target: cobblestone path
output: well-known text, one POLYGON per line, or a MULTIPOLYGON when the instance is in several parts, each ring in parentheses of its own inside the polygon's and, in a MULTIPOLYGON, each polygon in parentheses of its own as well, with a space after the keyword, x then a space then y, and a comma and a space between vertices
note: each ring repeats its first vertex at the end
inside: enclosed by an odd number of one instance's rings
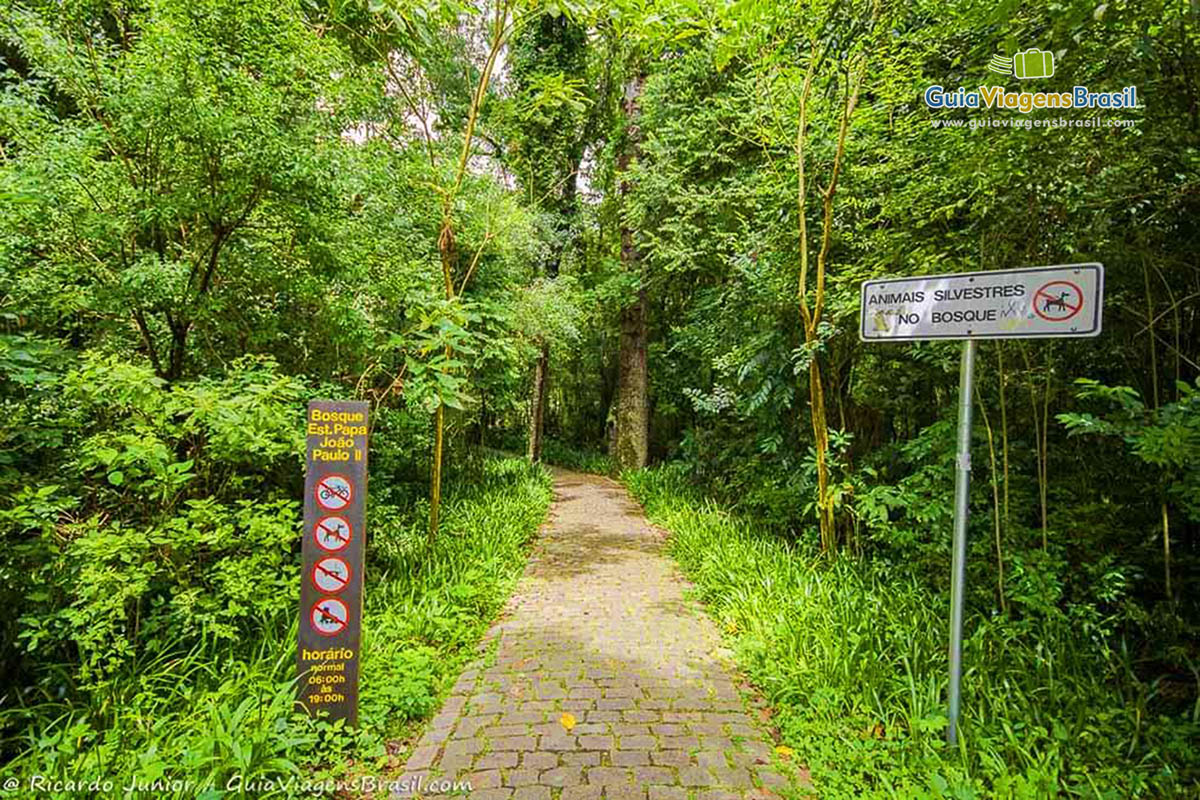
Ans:
POLYGON ((684 597, 685 582, 663 551, 661 535, 647 524, 640 509, 617 483, 595 476, 555 471, 556 498, 527 570, 502 616, 488 633, 489 653, 465 671, 407 761, 405 775, 427 787, 418 794, 432 796, 429 779, 469 780, 472 800, 745 800, 770 797, 788 783, 772 766, 771 742, 748 711, 730 673, 721 661, 719 635, 712 621, 684 597))

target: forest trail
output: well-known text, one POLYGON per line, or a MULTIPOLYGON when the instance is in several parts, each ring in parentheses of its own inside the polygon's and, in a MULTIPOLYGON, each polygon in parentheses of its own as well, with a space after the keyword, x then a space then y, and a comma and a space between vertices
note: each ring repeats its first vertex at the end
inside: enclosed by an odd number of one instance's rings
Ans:
POLYGON ((687 584, 665 552, 661 534, 647 523, 640 508, 619 484, 598 476, 555 470, 555 499, 528 566, 504 613, 487 634, 488 653, 464 672, 408 760, 405 776, 470 781, 472 800, 688 800, 734 800, 770 797, 788 781, 771 766, 772 742, 744 705, 731 671, 721 659, 721 641, 714 623, 683 594, 687 584))

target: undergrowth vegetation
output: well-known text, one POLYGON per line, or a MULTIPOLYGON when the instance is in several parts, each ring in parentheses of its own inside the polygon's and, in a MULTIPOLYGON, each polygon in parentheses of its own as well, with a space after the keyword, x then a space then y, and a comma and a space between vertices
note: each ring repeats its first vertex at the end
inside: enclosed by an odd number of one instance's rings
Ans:
POLYGON ((543 460, 548 463, 567 468, 595 474, 613 474, 615 470, 613 459, 607 454, 593 449, 579 448, 552 438, 545 441, 543 452, 543 460))
MULTIPOLYGON (((548 464, 572 470, 595 474, 608 475, 616 475, 616 468, 611 455, 592 447, 582 447, 552 436, 547 436, 542 443, 541 461, 548 464)), ((520 452, 524 447, 524 441, 518 434, 507 434, 499 439, 503 452, 520 452)))
POLYGON ((456 490, 446 498, 445 529, 431 544, 425 534, 427 506, 394 467, 406 425, 403 413, 384 410, 377 420, 372 449, 381 455, 372 475, 365 593, 361 725, 356 731, 294 713, 300 510, 291 487, 302 476, 303 400, 322 389, 279 374, 270 361, 245 358, 220 377, 167 387, 147 369, 108 358, 89 358, 52 381, 62 390, 46 397, 43 425, 27 428, 59 446, 49 430, 67 434, 73 455, 35 483, 21 482, 13 504, 0 510, 0 525, 10 546, 1 561, 9 617, 19 634, 5 640, 6 679, 0 721, 5 775, 69 777, 103 795, 130 785, 146 785, 155 796, 189 797, 224 789, 233 776, 245 782, 342 775, 350 757, 379 774, 391 767, 384 744, 410 721, 427 717, 494 615, 524 563, 525 544, 543 517, 550 497, 546 472, 521 461, 461 453, 452 461, 456 490))
MULTIPOLYGON (((964 3, 866 1, 584 0, 0 0, 0 771, 123 782, 170 777, 216 788, 224 779, 391 769, 411 723, 427 714, 506 593, 549 498, 546 473, 466 442, 593 473, 681 464, 630 478, 657 518, 675 529, 675 548, 781 711, 781 728, 826 797, 1168 797, 1196 791, 1200 686, 1200 244, 1200 71, 1195 62, 1200 4, 1077 1, 964 3), (1097 337, 981 342, 976 375, 963 749, 941 745, 957 356, 950 342, 864 342, 862 288, 868 280, 1102 262, 1104 327, 1097 337), (360 731, 292 716, 305 402, 314 398, 369 400, 373 420, 360 731), (1134 108, 931 108, 925 92, 1003 82, 1056 95, 1138 89, 1134 108), (1053 54, 1058 70, 1032 83, 995 72, 994 61, 1031 48, 1053 54)), ((1038 310, 1006 297, 1014 326, 1038 310)))
POLYGON ((1200 706, 1169 695, 1167 682, 1141 680, 1131 637, 1125 633, 1103 585, 1090 587, 1091 600, 1041 608, 1015 616, 986 614, 989 586, 972 583, 975 599, 966 620, 963 714, 959 748, 948 748, 944 739, 948 595, 906 560, 820 556, 814 547, 774 533, 747 517, 735 516, 698 494, 679 464, 625 475, 652 520, 671 531, 671 550, 735 646, 741 664, 774 705, 783 741, 810 770, 819 797, 956 798, 1152 798, 1193 796, 1200 768, 1195 742, 1200 734, 1200 706))

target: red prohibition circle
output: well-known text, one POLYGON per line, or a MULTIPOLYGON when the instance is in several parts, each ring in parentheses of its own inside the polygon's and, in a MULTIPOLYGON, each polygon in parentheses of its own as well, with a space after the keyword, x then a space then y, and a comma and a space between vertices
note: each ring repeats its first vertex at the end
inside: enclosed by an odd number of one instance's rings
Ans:
POLYGON ((1044 284, 1035 291, 1033 297, 1033 310, 1042 319, 1051 322, 1065 322, 1077 315, 1084 305, 1084 297, 1081 289, 1074 283, 1064 280, 1054 280, 1044 284), (1065 286, 1074 291, 1078 302, 1074 307, 1066 303, 1064 298, 1060 297, 1054 298, 1046 291, 1052 286, 1065 286), (1050 302, 1057 303, 1061 306, 1071 311, 1064 316, 1049 316, 1038 307, 1038 300, 1044 298, 1050 302))
POLYGON ((348 563, 343 559, 339 557, 323 557, 314 563, 310 575, 312 584, 317 591, 327 594, 337 594, 341 592, 348 586, 352 576, 352 571, 348 563), (345 570, 345 579, 334 578, 341 581, 341 585, 337 588, 332 590, 324 588, 318 583, 317 578, 318 573, 325 561, 335 560, 340 563, 345 570))
POLYGON ((315 542, 320 549, 328 553, 338 553, 345 549, 349 544, 353 536, 353 529, 351 523, 343 517, 335 515, 329 515, 319 519, 313 529, 313 534, 315 542), (344 543, 336 547, 331 547, 324 544, 322 538, 319 534, 322 530, 330 530, 323 525, 329 520, 338 520, 344 524, 346 529, 346 533, 344 543))
POLYGON ((315 624, 314 616, 318 611, 318 606, 325 602, 335 603, 341 606, 343 613, 348 616, 348 608, 341 600, 334 598, 321 598, 314 603, 310 610, 310 625, 314 632, 319 635, 328 637, 335 636, 343 632, 347 626, 347 620, 339 618, 325 609, 320 610, 327 614, 340 622, 340 626, 337 630, 328 632, 323 630, 315 624))
MULTIPOLYGON (((322 509, 328 511, 341 511, 346 509, 351 504, 354 494, 354 489, 353 484, 349 478, 343 475, 335 473, 331 473, 318 479, 314 487, 314 498, 318 506, 322 509), (327 480, 337 477, 345 482, 347 490, 347 495, 343 498, 344 502, 342 505, 336 507, 323 503, 321 497, 321 490, 327 480)), ((343 497, 339 494, 333 492, 337 497, 343 497)))

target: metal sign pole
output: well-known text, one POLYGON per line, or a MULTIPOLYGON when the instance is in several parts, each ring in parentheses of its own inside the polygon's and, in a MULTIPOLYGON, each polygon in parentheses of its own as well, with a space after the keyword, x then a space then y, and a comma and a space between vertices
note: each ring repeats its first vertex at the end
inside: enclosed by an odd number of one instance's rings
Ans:
POLYGON ((963 341, 960 371, 956 470, 952 556, 950 641, 949 648, 949 721, 946 738, 950 745, 956 744, 960 706, 963 626, 967 540, 967 520, 969 511, 970 451, 973 405, 972 400, 974 377, 974 366, 977 343, 973 338, 963 341))

